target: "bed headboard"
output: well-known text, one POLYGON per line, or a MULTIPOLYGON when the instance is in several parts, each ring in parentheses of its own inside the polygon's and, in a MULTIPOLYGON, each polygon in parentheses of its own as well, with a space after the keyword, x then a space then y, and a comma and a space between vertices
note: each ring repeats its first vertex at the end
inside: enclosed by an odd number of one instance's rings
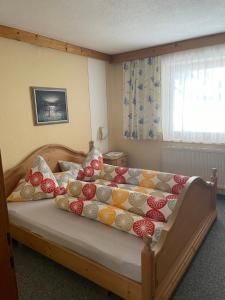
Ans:
MULTIPOLYGON (((49 144, 41 147, 34 151, 14 167, 8 170, 4 174, 6 198, 10 194, 20 179, 24 177, 27 171, 31 166, 36 157, 39 155, 43 156, 46 161, 53 172, 60 172, 58 165, 58 160, 63 160, 81 163, 87 155, 83 152, 74 150, 62 145, 56 144, 49 144)), ((89 149, 93 148, 93 143, 92 140, 89 144, 89 149)))

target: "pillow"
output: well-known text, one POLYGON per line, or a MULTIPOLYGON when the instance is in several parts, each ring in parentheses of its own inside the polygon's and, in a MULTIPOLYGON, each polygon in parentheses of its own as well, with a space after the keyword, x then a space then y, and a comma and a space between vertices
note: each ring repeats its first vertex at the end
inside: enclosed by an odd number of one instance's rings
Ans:
POLYGON ((59 208, 73 213, 76 215, 82 216, 102 223, 113 227, 117 229, 139 237, 144 238, 146 234, 150 234, 154 243, 158 241, 161 231, 164 227, 164 223, 149 219, 113 206, 97 201, 87 200, 71 197, 67 195, 65 196, 57 196, 55 199, 55 205, 59 208))
POLYGON ((149 189, 156 189, 165 192, 175 194, 180 194, 185 186, 189 178, 188 176, 179 175, 175 174, 161 172, 150 170, 122 167, 104 164, 103 169, 101 173, 101 179, 102 179, 120 184, 131 184, 135 186, 138 186, 149 189))
POLYGON ((151 194, 145 194, 143 193, 110 186, 104 186, 99 184, 74 180, 76 181, 70 181, 67 188, 67 195, 84 200, 89 200, 102 202, 118 208, 121 208, 129 212, 135 213, 135 214, 162 222, 167 222, 174 210, 178 199, 178 196, 174 194, 164 193, 160 191, 156 190, 151 194))
POLYGON ((87 155, 82 164, 82 165, 77 163, 65 161, 58 161, 61 171, 72 171, 72 172, 77 174, 77 180, 90 181, 94 181, 97 177, 98 179, 103 168, 103 159, 102 154, 97 148, 93 147, 92 149, 87 155))
POLYGON ((57 188, 58 193, 56 194, 61 195, 62 195, 66 193, 66 188, 69 182, 75 180, 76 180, 78 174, 78 170, 75 171, 77 172, 69 171, 54 173, 54 175, 55 177, 59 186, 58 190, 57 188))
POLYGON ((72 171, 76 173, 78 173, 81 168, 82 170, 82 165, 77 163, 65 161, 60 160, 59 162, 58 160, 58 162, 60 169, 62 172, 67 171, 72 171))
POLYGON ((72 172, 78 176, 74 179, 83 180, 84 180, 85 177, 84 170, 82 167, 82 165, 77 163, 65 161, 58 161, 60 168, 61 171, 68 171, 72 172))
POLYGON ((91 151, 87 154, 87 156, 84 160, 82 164, 83 168, 83 171, 80 172, 79 176, 80 177, 76 179, 87 181, 94 181, 97 177, 98 179, 103 168, 103 158, 102 154, 97 148, 93 147, 91 151))
POLYGON ((31 168, 27 173, 25 179, 20 180, 17 186, 12 193, 8 196, 7 201, 24 201, 39 200, 49 198, 54 198, 54 196, 58 194, 59 186, 51 170, 42 156, 38 156, 34 162, 31 168))

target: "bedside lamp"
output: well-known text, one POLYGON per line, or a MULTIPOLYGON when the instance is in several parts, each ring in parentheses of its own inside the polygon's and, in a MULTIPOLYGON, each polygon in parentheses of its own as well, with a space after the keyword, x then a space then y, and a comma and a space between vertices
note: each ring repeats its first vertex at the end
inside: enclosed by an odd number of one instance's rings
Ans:
POLYGON ((98 128, 97 135, 98 140, 104 140, 108 137, 108 133, 107 129, 102 126, 101 126, 98 128))

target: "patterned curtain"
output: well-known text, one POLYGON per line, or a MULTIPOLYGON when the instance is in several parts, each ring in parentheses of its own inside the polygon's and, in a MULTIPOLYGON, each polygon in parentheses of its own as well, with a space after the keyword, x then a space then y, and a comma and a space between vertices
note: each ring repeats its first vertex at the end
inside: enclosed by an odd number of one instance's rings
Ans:
POLYGON ((162 140, 161 119, 161 103, 160 90, 161 76, 160 57, 154 57, 142 60, 138 60, 127 62, 123 64, 123 134, 126 139, 136 139, 138 140, 147 139, 162 140))

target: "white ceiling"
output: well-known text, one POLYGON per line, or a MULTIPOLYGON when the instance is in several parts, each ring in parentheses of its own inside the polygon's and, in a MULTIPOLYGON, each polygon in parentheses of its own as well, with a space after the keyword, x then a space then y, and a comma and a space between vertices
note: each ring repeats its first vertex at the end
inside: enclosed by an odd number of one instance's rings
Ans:
POLYGON ((225 32, 225 0, 0 0, 0 24, 15 27, 86 47, 110 54, 118 53, 185 39, 221 32, 225 32))

